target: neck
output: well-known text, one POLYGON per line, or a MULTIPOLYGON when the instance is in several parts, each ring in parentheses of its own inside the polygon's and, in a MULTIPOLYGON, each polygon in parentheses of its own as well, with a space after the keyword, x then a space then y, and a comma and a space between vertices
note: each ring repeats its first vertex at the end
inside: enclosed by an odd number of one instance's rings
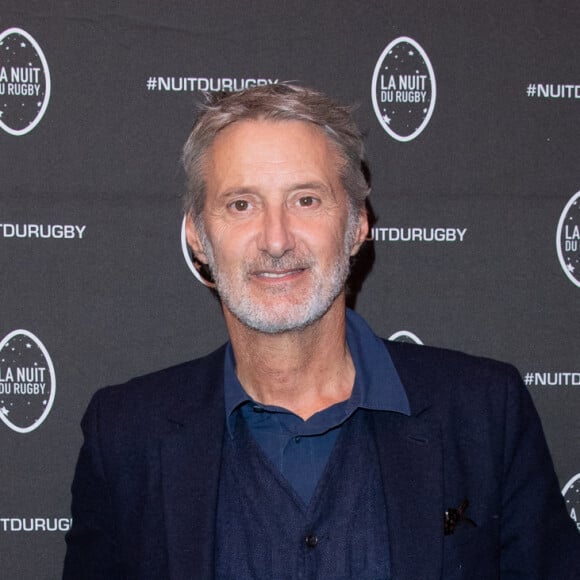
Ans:
POLYGON ((352 391, 355 373, 354 365, 347 346, 344 297, 340 296, 321 319, 301 330, 275 334, 267 334, 250 329, 241 323, 225 308, 224 312, 236 362, 236 374, 247 393, 255 400, 263 404, 279 406, 288 409, 304 419, 338 402, 348 399, 352 391))

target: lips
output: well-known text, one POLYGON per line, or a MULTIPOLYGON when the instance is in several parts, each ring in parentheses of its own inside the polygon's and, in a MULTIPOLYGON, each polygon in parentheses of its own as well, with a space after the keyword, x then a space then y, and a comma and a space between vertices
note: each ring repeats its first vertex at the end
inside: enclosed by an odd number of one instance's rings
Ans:
POLYGON ((294 269, 281 271, 259 271, 254 273, 254 276, 261 278, 276 279, 280 279, 302 273, 304 270, 304 268, 298 268, 294 269))

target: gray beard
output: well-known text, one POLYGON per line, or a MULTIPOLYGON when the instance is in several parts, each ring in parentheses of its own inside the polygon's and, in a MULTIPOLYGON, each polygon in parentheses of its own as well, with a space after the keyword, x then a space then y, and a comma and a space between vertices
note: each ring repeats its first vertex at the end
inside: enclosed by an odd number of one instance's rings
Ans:
POLYGON ((350 270, 350 255, 355 241, 357 221, 355 211, 349 210, 348 221, 343 244, 342 253, 338 256, 337 263, 330 273, 326 275, 318 269, 316 262, 312 256, 301 257, 291 251, 276 259, 265 252, 250 265, 244 265, 243 278, 250 271, 258 269, 269 270, 278 270, 300 268, 309 268, 314 278, 314 284, 309 296, 305 296, 298 302, 290 304, 282 303, 279 311, 275 306, 265 309, 262 305, 243 295, 235 287, 230 278, 221 271, 215 260, 215 254, 200 219, 197 224, 200 241, 216 286, 217 292, 223 304, 243 325, 256 331, 269 334, 276 334, 300 330, 310 325, 323 317, 344 289, 350 270))

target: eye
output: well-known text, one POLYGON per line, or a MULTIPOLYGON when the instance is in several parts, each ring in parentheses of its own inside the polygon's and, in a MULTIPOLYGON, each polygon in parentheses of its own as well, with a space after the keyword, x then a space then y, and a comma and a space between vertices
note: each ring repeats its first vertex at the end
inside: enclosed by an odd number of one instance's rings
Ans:
POLYGON ((302 207, 311 207, 316 204, 316 199, 312 196, 304 196, 299 198, 299 205, 302 207))
POLYGON ((230 204, 230 207, 234 209, 235 211, 242 212, 248 210, 250 206, 249 202, 247 200, 239 199, 241 200, 236 200, 230 204))

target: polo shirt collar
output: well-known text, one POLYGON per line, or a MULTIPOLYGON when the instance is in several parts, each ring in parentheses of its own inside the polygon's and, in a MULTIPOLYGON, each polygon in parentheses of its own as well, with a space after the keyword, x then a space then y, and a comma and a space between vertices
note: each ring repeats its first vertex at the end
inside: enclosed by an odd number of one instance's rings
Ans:
MULTIPOLYGON (((363 318, 350 309, 346 310, 346 338, 355 368, 355 380, 351 396, 345 403, 346 416, 350 416, 358 408, 381 411, 389 411, 410 415, 410 406, 406 392, 383 340, 376 336, 363 318)), ((244 390, 236 375, 235 368, 235 360, 231 343, 227 342, 224 365, 224 382, 225 408, 228 432, 233 438, 235 417, 234 411, 244 403, 253 401, 244 390)))

